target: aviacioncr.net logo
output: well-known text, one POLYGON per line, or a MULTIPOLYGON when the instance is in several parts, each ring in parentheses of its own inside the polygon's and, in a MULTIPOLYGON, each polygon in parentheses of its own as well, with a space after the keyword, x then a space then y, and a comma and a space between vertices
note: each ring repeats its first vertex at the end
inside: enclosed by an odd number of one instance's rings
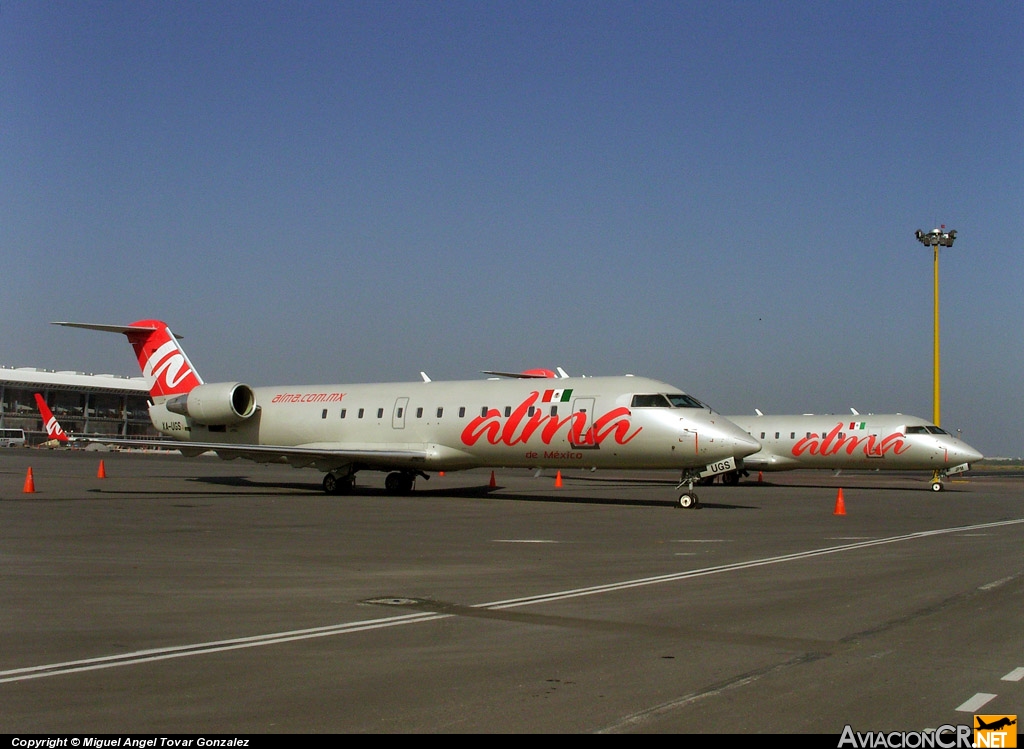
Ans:
POLYGON ((855 732, 849 724, 845 726, 838 744, 839 749, 846 747, 857 749, 970 749, 974 746, 972 726, 945 724, 933 730, 912 732, 895 731, 891 732, 855 732))

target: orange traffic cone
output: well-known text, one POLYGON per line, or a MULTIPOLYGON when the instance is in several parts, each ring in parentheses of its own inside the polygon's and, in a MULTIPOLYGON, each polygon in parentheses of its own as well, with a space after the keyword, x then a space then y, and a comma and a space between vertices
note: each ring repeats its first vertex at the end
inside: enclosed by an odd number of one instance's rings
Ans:
POLYGON ((97 478, 102 479, 106 479, 106 474, 105 469, 104 462, 101 458, 99 465, 97 476, 97 478))
POLYGON ((28 467, 26 477, 23 490, 23 493, 35 493, 35 489, 32 468, 28 467))
POLYGON ((555 488, 560 488, 563 486, 563 482, 560 470, 556 474, 555 484, 555 488))
POLYGON ((445 472, 444 471, 440 471, 439 474, 440 477, 444 477, 445 476, 445 472))
POLYGON ((496 486, 496 479, 494 471, 491 472, 489 487, 493 488, 497 487, 496 486))
POLYGON ((845 516, 846 514, 842 488, 839 488, 833 515, 840 515, 845 516))
POLYGON ((758 483, 762 483, 763 481, 763 472, 759 471, 758 476, 758 483))

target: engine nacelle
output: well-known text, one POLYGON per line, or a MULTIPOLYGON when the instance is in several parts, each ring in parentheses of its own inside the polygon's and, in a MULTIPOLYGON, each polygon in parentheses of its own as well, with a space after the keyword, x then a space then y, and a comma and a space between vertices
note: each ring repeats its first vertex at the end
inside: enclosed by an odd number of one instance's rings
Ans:
POLYGON ((221 425, 238 423, 252 416, 256 410, 256 401, 254 393, 250 386, 242 383, 213 383, 196 386, 189 393, 169 399, 165 404, 168 411, 188 417, 200 424, 209 425, 221 425))

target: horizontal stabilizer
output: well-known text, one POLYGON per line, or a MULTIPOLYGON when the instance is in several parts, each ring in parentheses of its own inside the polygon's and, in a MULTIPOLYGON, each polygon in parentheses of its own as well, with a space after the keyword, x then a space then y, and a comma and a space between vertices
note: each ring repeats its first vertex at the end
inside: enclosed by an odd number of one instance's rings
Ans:
MULTIPOLYGON (((81 323, 61 321, 50 322, 52 324, 61 326, 124 334, 137 333, 147 333, 156 331, 158 328, 154 326, 124 325, 98 324, 81 323)), ((185 337, 174 333, 176 339, 182 339, 185 337)))
POLYGON ((501 377, 520 379, 549 379, 557 377, 554 373, 548 370, 530 370, 522 372, 488 371, 483 371, 484 374, 501 377))

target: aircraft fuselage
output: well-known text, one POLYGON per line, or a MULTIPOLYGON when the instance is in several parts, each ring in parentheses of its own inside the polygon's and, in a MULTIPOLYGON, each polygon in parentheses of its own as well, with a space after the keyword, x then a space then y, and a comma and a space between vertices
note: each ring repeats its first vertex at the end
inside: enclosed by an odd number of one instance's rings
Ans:
MULTIPOLYGON (((250 417, 233 424, 208 424, 169 410, 166 403, 155 403, 149 411, 155 428, 170 437, 187 442, 296 447, 329 451, 333 446, 368 453, 356 462, 363 466, 393 469, 450 470, 480 466, 685 469, 703 467, 722 458, 739 458, 758 449, 757 443, 725 418, 705 407, 635 407, 634 395, 680 393, 671 385, 641 377, 589 377, 553 379, 508 379, 450 382, 422 382, 252 388, 256 408, 250 417), (375 450, 392 451, 386 459, 376 460, 370 453, 375 450), (410 451, 408 457, 395 457, 399 451, 410 451)), ((331 470, 351 462, 350 457, 325 458, 322 454, 315 463, 323 470, 331 470)))

